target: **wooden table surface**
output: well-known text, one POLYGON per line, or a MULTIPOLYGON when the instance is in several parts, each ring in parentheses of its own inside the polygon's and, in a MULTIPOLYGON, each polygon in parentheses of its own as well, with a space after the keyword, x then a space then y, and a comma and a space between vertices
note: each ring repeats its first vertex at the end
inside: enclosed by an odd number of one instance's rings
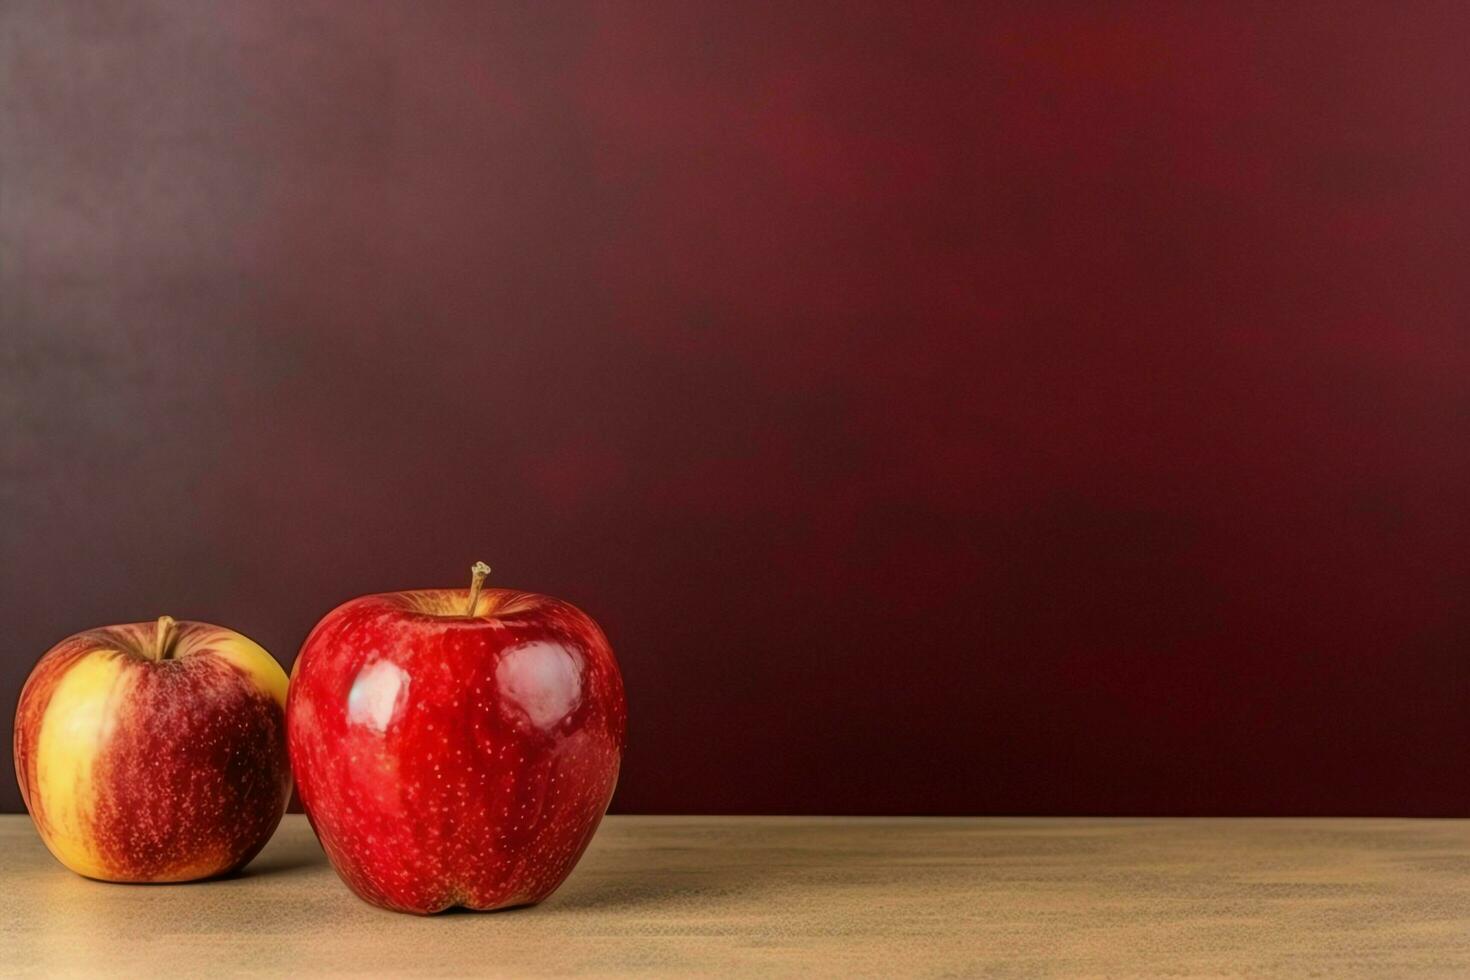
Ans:
POLYGON ((544 905, 512 912, 419 918, 380 911, 357 900, 336 880, 303 818, 289 817, 265 852, 240 877, 202 884, 159 886, 108 885, 78 878, 50 859, 24 816, 0 817, 0 971, 9 975, 212 976, 231 972, 264 975, 750 975, 1075 977, 1094 976, 1470 977, 1470 822, 1407 820, 957 819, 610 817, 570 881, 544 905))

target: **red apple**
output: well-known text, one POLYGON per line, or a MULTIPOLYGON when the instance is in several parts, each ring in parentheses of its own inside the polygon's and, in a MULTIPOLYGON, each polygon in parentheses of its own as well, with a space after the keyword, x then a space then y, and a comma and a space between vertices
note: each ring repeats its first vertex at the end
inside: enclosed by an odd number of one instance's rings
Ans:
POLYGON ((206 878, 240 869, 260 851, 277 826, 287 805, 291 783, 285 732, 286 674, 265 650, 238 633, 214 625, 161 618, 158 622, 107 627, 75 634, 42 656, 22 690, 15 723, 15 765, 23 799, 45 844, 63 865, 87 877, 120 882, 169 882, 206 878))
POLYGON ((414 591, 358 597, 327 614, 305 641, 293 671, 287 715, 289 745, 300 798, 332 864, 349 887, 370 904, 425 915, 455 906, 484 910, 539 903, 560 885, 587 847, 613 795, 625 741, 626 710, 620 672, 604 634, 588 615, 559 599, 513 590, 480 588, 488 568, 477 563, 471 589, 414 591))

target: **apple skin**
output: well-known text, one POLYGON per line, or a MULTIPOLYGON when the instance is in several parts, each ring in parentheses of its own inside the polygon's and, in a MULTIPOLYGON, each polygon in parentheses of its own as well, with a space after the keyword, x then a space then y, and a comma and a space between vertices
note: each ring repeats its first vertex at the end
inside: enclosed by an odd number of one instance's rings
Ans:
POLYGON ((471 591, 460 589, 379 594, 354 599, 329 613, 308 636, 293 669, 287 716, 289 746, 301 801, 334 868, 352 891, 370 904, 425 916, 454 906, 486 910, 539 903, 563 883, 598 828, 615 788, 625 743, 626 711, 621 675, 607 640, 595 622, 568 602, 504 588, 479 592, 474 616, 466 615, 471 591))
POLYGON ((116 882, 178 882, 218 876, 244 867, 267 842, 286 810, 291 784, 285 732, 286 673, 269 654, 246 636, 201 622, 175 622, 108 626, 73 635, 43 654, 21 692, 14 729, 15 766, 22 796, 45 845, 62 864, 85 877, 116 882))

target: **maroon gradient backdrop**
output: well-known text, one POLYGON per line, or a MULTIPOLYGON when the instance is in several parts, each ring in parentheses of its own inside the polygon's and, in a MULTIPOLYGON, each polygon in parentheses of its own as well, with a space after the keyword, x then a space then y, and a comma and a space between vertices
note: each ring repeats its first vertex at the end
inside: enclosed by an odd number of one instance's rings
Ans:
POLYGON ((168 613, 237 626, 288 662, 317 617, 363 591, 459 584, 476 557, 495 564, 497 582, 567 596, 603 621, 623 662, 630 699, 631 745, 617 810, 969 813, 1470 813, 1470 4, 1407 3, 605 4, 67 3, 18 0, 0 6, 0 388, 3 692, 10 706, 36 656, 74 629, 168 613))

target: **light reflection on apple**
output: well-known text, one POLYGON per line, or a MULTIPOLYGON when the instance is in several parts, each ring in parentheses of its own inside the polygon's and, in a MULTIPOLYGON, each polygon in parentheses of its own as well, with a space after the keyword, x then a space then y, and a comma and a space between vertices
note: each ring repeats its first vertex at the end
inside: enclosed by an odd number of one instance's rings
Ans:
POLYGON ((410 683, 409 675, 394 663, 386 660, 379 660, 371 663, 358 673, 349 691, 347 712, 349 723, 366 727, 381 733, 386 732, 396 714, 400 713, 407 701, 410 683))
POLYGON ((536 728, 546 731, 556 727, 580 706, 582 693, 582 658, 580 652, 552 642, 536 641, 504 651, 496 668, 496 680, 501 692, 503 709, 520 713, 536 728))

